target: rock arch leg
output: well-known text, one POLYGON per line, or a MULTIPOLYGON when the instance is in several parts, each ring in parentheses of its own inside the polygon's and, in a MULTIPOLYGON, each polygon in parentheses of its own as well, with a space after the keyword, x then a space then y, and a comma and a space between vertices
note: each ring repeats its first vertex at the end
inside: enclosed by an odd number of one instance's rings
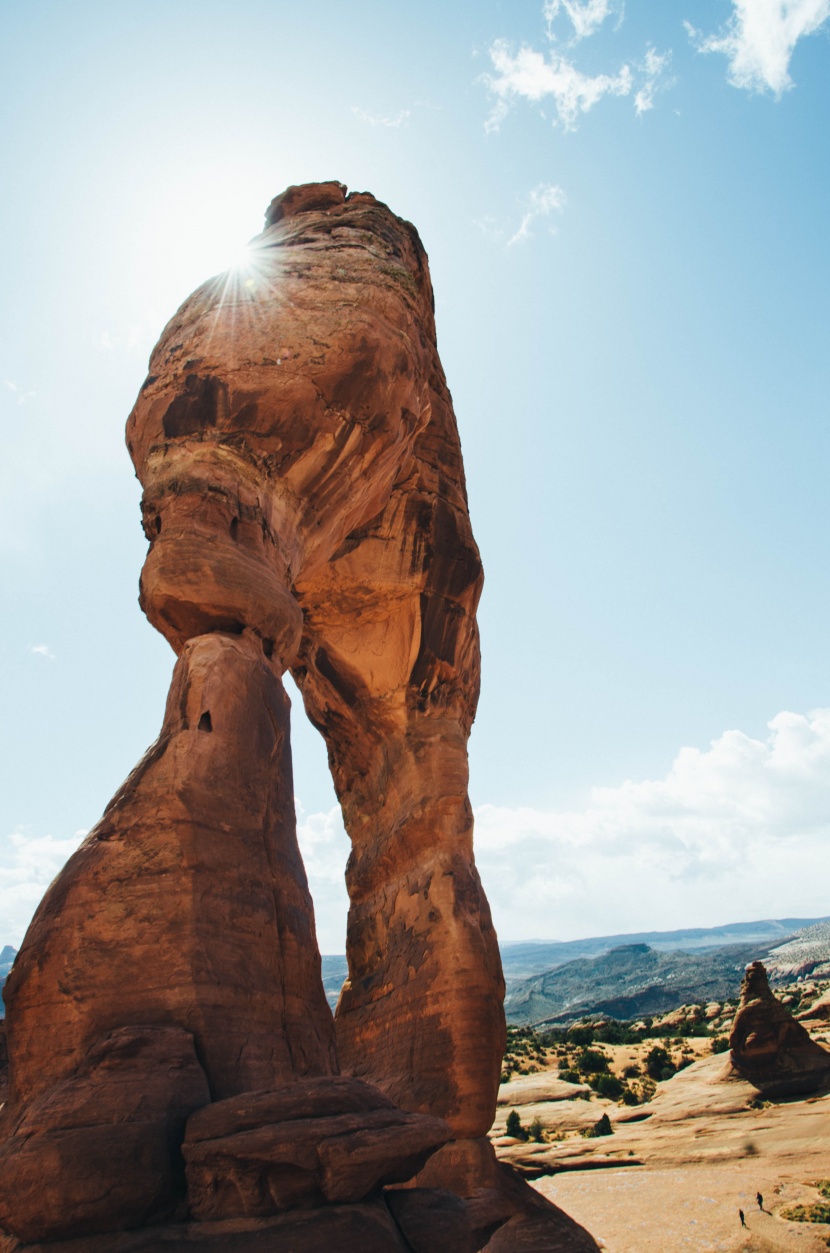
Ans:
POLYGON ((412 473, 396 487, 385 510, 372 525, 350 539, 324 572, 297 589, 306 624, 299 665, 294 669, 309 715, 326 739, 333 776, 353 848, 346 873, 350 904, 347 946, 350 973, 336 1012, 339 1056, 345 1070, 378 1083, 403 1107, 436 1114, 449 1120, 458 1138, 482 1137, 492 1123, 504 1042, 503 983, 495 933, 473 859, 471 810, 468 798, 467 741, 478 697, 479 649, 474 614, 481 587, 481 567, 470 529, 461 475, 450 491, 430 462, 430 441, 422 440, 412 473))

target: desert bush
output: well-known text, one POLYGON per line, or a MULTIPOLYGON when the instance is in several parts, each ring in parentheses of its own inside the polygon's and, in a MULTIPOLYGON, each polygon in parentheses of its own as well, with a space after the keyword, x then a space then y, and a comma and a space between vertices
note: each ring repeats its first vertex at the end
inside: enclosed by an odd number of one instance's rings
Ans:
POLYGON ((591 1076, 589 1080, 590 1085, 600 1097, 616 1101, 621 1098, 625 1089, 623 1083, 613 1075, 604 1073, 591 1076))
POLYGON ((602 1052, 585 1047, 576 1058, 576 1068, 583 1074, 587 1075, 608 1072, 608 1060, 602 1052))
POLYGON ((715 1054, 719 1054, 729 1050, 729 1039, 725 1036, 715 1036, 711 1042, 711 1051, 715 1054))
POLYGON ((529 1135, 532 1140, 539 1143, 544 1142, 545 1135, 543 1126, 539 1117, 537 1115, 531 1123, 529 1129, 529 1135))
POLYGON ((663 1080, 671 1078, 674 1074, 676 1069, 667 1050, 659 1046, 653 1046, 645 1057, 644 1062, 647 1075, 655 1080, 663 1080))
POLYGON ((527 1141, 529 1135, 522 1125, 518 1111, 513 1108, 508 1115, 506 1122, 506 1134, 514 1138, 527 1141))
POLYGON ((830 1204, 820 1203, 801 1204, 785 1208, 780 1211, 780 1216, 790 1221, 816 1223, 830 1223, 830 1204))
POLYGON ((586 1138, 596 1138, 613 1134, 613 1130, 607 1113, 604 1113, 597 1123, 583 1133, 586 1138))

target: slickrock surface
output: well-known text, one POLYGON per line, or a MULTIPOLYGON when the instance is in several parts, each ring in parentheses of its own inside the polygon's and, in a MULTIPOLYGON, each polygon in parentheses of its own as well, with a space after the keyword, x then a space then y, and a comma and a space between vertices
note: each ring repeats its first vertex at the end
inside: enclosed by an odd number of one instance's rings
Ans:
MULTIPOLYGON (((385 1203, 359 1204, 387 1181, 416 1177, 423 1194, 390 1202, 416 1247, 446 1228, 479 1247, 495 1228, 530 1205, 537 1226, 541 1211, 524 1184, 497 1167, 489 1141, 504 1043, 503 979, 492 921, 473 861, 466 747, 479 693, 478 601, 483 574, 470 526, 458 432, 437 351, 429 268, 417 232, 372 197, 333 182, 290 189, 273 202, 246 267, 205 283, 182 306, 163 332, 127 428, 128 447, 144 489, 143 522, 150 545, 141 579, 140 605, 179 655, 161 734, 43 900, 7 983, 10 1101, 5 1113, 0 1215, 7 1230, 27 1241, 94 1235, 172 1218, 154 1246, 137 1236, 100 1236, 102 1251, 187 1244, 204 1249, 400 1249, 402 1237, 385 1203), (323 735, 352 850, 347 870, 349 972, 333 1022, 324 996, 311 902, 295 836, 288 705, 281 678, 289 668, 303 693, 306 711, 323 735), (170 1164, 139 1170, 125 1191, 123 1153, 93 1153, 98 1190, 87 1191, 84 1168, 47 1173, 72 1136, 72 1153, 84 1157, 82 1118, 94 1093, 100 1123, 152 1138, 163 1124, 170 1164), (161 1029, 193 1042, 186 1100, 150 1073, 139 1118, 125 1096, 144 1055, 139 1046, 128 1067, 113 1063, 112 1040, 129 1028, 140 1042, 161 1029), (276 1116, 287 1090, 318 1084, 316 1113, 276 1116), (334 1078, 340 1069, 383 1090, 350 1106, 334 1078), (180 1155, 184 1115, 211 1102, 188 1123, 186 1195, 180 1155), (50 1196, 38 1217, 33 1181, 41 1164, 50 1196), (312 1217, 272 1219, 274 1211, 317 1205, 312 1217)), ((89 1143, 105 1143, 96 1121, 89 1143)))
MULTIPOLYGON (((613 1253, 809 1253, 827 1248, 828 1226, 788 1221, 785 1212, 790 1205, 820 1201, 814 1182, 827 1176, 827 1131, 830 1094, 769 1104, 752 1084, 733 1075, 727 1054, 708 1055, 658 1085, 655 1097, 645 1105, 627 1107, 593 1097, 589 1102, 551 1099, 517 1107, 526 1128, 537 1115, 546 1129, 565 1138, 545 1143, 520 1143, 500 1136, 495 1140, 500 1159, 512 1162, 533 1181, 534 1189, 589 1227, 599 1247, 613 1253), (613 1135, 585 1139, 579 1134, 605 1110, 610 1116, 613 1135), (738 1208, 744 1208, 749 1230, 740 1228, 738 1208), (764 1212, 759 1211, 755 1198, 759 1190, 764 1198, 764 1212)), ((511 1233, 509 1224, 497 1231, 492 1248, 511 1233)), ((532 1076, 537 1086, 544 1084, 545 1072, 532 1076)), ((552 1093, 560 1085, 550 1070, 552 1093)))
POLYGON ((734 1020, 730 1041, 731 1062, 736 1073, 754 1085, 763 1095, 773 1098, 809 1093, 830 1082, 830 1052, 811 1038, 807 1031, 777 999, 770 990, 766 972, 762 962, 753 962, 747 969, 742 985, 740 1004, 734 1020))

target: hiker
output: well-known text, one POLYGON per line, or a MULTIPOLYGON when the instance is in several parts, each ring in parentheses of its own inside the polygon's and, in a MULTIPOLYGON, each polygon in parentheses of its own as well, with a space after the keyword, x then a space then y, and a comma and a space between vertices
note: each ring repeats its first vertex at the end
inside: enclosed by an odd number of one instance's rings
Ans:
POLYGON ((759 1210, 763 1211, 764 1206, 763 1205, 763 1197, 759 1190, 756 1194, 756 1198, 759 1210))
POLYGON ((744 1211, 741 1209, 739 1209, 739 1216, 742 1228, 746 1228, 747 1226, 745 1219, 744 1211))

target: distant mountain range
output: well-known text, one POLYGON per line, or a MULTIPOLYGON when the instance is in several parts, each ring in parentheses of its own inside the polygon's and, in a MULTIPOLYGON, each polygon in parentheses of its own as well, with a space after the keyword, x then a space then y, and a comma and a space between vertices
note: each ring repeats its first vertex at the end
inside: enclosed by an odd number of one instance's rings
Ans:
POLYGON ((503 967, 508 983, 548 971, 579 958, 598 957, 618 947, 635 944, 645 944, 658 952, 706 952, 732 945, 765 945, 769 947, 782 943, 813 924, 829 922, 826 918, 785 918, 742 923, 735 923, 709 928, 695 928, 661 932, 655 931, 610 935, 566 942, 535 941, 507 942, 500 945, 503 967))
MULTIPOLYGON (((545 941, 507 942, 500 946, 507 988, 505 1004, 508 1020, 520 1025, 565 1016, 565 1020, 597 1012, 624 1018, 667 1012, 685 1003, 735 998, 746 963, 782 953, 782 965, 798 958, 804 948, 784 948, 786 940, 798 945, 806 935, 813 956, 820 951, 830 961, 830 919, 782 918, 672 931, 609 935, 565 942, 545 941), (604 963, 600 959, 618 949, 619 955, 604 963)), ((333 1009, 348 970, 345 955, 327 955, 322 958, 324 989, 333 1009)))
POLYGON ((510 974, 511 956, 516 955, 515 970, 542 956, 527 952, 528 946, 504 946, 503 958, 508 975, 505 1009, 508 1021, 523 1025, 562 1024, 585 1017, 603 1015, 620 1020, 662 1015, 683 1005, 736 999, 745 966, 752 960, 764 960, 773 982, 802 977, 830 977, 830 925, 828 921, 791 918, 688 931, 646 934, 638 937, 605 937, 584 943, 604 950, 595 956, 580 956, 523 979, 510 974), (607 943, 625 938, 632 942, 606 948, 607 943))
MULTIPOLYGON (((757 959, 766 961, 773 981, 810 974, 830 978, 830 917, 762 920, 715 927, 603 936, 565 942, 545 941, 509 942, 500 945, 507 990, 505 1005, 508 1021, 519 1024, 567 1021, 597 1013, 627 1019, 668 1012, 683 1004, 735 998, 746 963, 757 959)), ((345 955, 322 956, 323 986, 333 1009, 348 971, 345 955)), ((4 982, 17 951, 7 944, 0 952, 0 980, 4 982)))

